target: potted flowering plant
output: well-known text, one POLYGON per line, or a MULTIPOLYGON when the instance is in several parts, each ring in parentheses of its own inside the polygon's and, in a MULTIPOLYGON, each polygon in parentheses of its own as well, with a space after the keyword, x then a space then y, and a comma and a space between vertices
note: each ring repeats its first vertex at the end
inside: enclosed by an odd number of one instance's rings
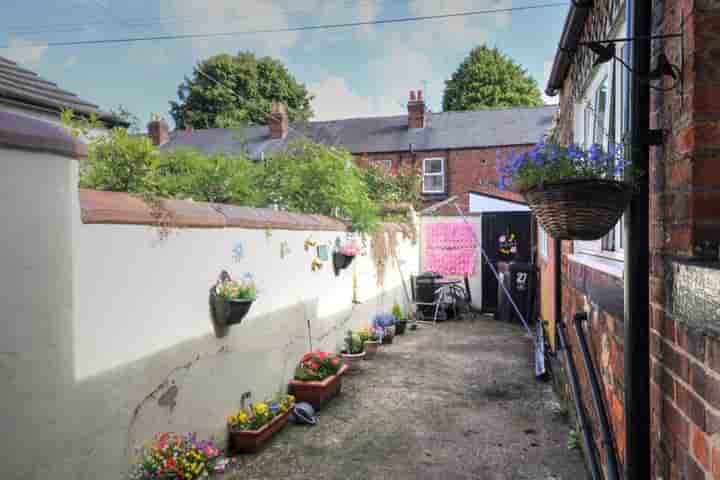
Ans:
POLYGON ((622 146, 611 145, 606 152, 600 145, 593 145, 587 150, 576 145, 564 146, 542 140, 524 155, 512 153, 502 162, 498 151, 498 168, 501 189, 511 187, 523 194, 530 208, 546 232, 553 237, 564 240, 596 240, 607 234, 619 220, 635 192, 635 182, 639 173, 622 157, 622 146))
POLYGON ((195 434, 180 435, 165 432, 156 434, 154 440, 148 443, 139 449, 139 460, 131 469, 130 478, 134 480, 169 479, 185 479, 189 480, 206 479, 214 472, 218 472, 224 469, 225 460, 221 458, 218 448, 211 441, 198 441, 195 434))
POLYGON ((404 334, 406 327, 407 323, 407 319, 406 319, 402 310, 399 304, 395 302, 392 308, 391 312, 395 318, 395 334, 400 335, 404 334))
POLYGON ((392 344, 395 333, 395 327, 396 317, 391 313, 384 312, 375 315, 373 319, 373 327, 381 331, 380 337, 382 344, 392 344))
POLYGON ((213 316, 216 322, 222 327, 240 323, 246 315, 256 298, 257 288, 252 278, 248 275, 242 280, 238 281, 232 280, 227 272, 223 271, 216 285, 211 288, 211 301, 213 316))
POLYGON ((357 332, 360 338, 363 343, 363 347, 365 352, 365 359, 367 360, 373 358, 377 352, 380 342, 380 333, 375 329, 369 327, 365 327, 357 332))
POLYGON ((360 252, 360 247, 355 242, 351 242, 345 244, 333 253, 333 265, 336 276, 339 275, 340 270, 347 268, 351 264, 354 259, 360 252))
POLYGON ((296 397, 297 401, 310 403, 315 409, 319 409, 340 392, 341 388, 342 375, 347 371, 348 366, 336 355, 321 351, 306 353, 297 366, 294 377, 289 384, 290 393, 296 397))
POLYGON ((349 369, 356 369, 358 365, 365 357, 364 344, 359 333, 355 333, 350 330, 348 330, 345 340, 345 349, 341 353, 342 360, 347 365, 349 369))
POLYGON ((227 418, 227 423, 231 449, 235 452, 242 453, 253 453, 259 451, 275 433, 282 429, 287 422, 290 410, 295 402, 295 397, 291 395, 283 395, 275 400, 252 404, 249 409, 242 409, 227 418))

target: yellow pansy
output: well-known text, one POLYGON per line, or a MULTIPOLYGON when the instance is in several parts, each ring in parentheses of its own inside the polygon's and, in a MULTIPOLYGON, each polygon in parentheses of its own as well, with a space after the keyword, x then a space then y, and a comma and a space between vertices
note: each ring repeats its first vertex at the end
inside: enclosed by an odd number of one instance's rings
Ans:
POLYGON ((256 415, 263 415, 268 413, 269 409, 268 405, 264 403, 260 403, 253 406, 253 409, 256 415))

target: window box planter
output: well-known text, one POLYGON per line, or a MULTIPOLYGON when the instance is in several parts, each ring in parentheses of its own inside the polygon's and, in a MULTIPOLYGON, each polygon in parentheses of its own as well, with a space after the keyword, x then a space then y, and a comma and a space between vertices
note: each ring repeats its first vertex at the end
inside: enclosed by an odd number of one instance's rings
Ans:
POLYGON ((355 257, 356 256, 352 256, 346 255, 338 251, 333 253, 333 264, 335 275, 338 276, 341 270, 348 268, 351 264, 355 257))
POLYGON ((364 342, 365 360, 372 359, 376 354, 378 350, 380 343, 379 341, 368 340, 364 342))
POLYGON ((360 364, 366 356, 366 352, 364 351, 357 354, 350 354, 342 352, 340 355, 343 361, 349 370, 356 370, 360 364))
POLYGON ((276 416, 268 423, 256 430, 238 430, 228 426, 229 440, 231 451, 238 453, 254 453, 260 451, 274 434, 281 430, 286 424, 289 418, 290 410, 276 416))
POLYGON ((348 369, 348 365, 343 365, 336 374, 330 376, 321 381, 304 381, 292 379, 289 383, 289 392, 295 396, 297 402, 305 402, 310 403, 317 411, 321 408, 341 391, 342 383, 342 376, 348 369))

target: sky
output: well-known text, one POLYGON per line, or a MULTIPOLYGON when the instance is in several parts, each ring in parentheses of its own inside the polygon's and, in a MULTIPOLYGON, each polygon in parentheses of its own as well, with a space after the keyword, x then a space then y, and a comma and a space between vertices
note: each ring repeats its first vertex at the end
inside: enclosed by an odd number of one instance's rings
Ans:
POLYGON ((198 62, 214 54, 249 50, 260 56, 269 55, 282 61, 293 75, 315 96, 312 104, 316 120, 405 114, 409 90, 423 89, 431 110, 440 112, 444 84, 473 47, 483 44, 494 46, 522 65, 544 90, 563 25, 568 6, 403 23, 299 32, 240 35, 208 39, 201 38, 120 44, 69 46, 47 46, 47 42, 105 39, 123 37, 269 29, 396 18, 557 3, 553 0, 306 0, 299 2, 288 0, 122 0, 29 0, 0 2, 0 47, 0 55, 10 59, 107 110, 123 106, 146 123, 152 113, 159 113, 170 122, 169 101, 176 100, 178 86, 198 62))

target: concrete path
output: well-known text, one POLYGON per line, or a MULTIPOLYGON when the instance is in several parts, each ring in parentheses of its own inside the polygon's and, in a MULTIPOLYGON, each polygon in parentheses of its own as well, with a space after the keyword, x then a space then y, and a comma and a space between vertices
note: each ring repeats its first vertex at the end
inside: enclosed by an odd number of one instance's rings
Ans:
POLYGON ((586 478, 580 454, 567 449, 569 426, 553 395, 550 384, 534 380, 531 346, 520 327, 481 319, 439 323, 437 328, 426 326, 396 338, 394 344, 382 346, 375 359, 363 363, 362 370, 345 376, 342 394, 320 412, 320 424, 315 427, 288 425, 260 454, 239 457, 236 473, 225 476, 229 480, 266 479, 462 479, 515 480, 526 479, 581 480, 586 478))

